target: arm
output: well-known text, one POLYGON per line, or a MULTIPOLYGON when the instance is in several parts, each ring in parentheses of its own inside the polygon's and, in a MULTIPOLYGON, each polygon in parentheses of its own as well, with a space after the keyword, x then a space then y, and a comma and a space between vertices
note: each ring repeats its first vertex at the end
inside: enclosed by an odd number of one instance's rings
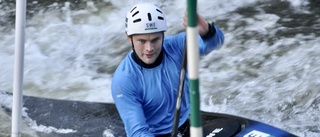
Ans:
MULTIPOLYGON (((199 42, 200 54, 203 55, 210 53, 212 50, 218 48, 222 46, 224 42, 224 35, 222 31, 213 23, 207 23, 207 22, 202 16, 198 15, 198 22, 199 38, 199 42)), ((183 19, 183 24, 186 28, 187 26, 187 15, 185 12, 185 15, 183 19)))
POLYGON ((208 23, 209 28, 208 33, 207 31, 206 35, 201 35, 199 39, 199 40, 200 46, 199 44, 200 50, 200 54, 203 55, 210 53, 213 50, 219 48, 223 45, 224 41, 224 35, 222 31, 213 23, 209 24, 208 23))
POLYGON ((141 101, 136 90, 135 86, 130 83, 135 83, 132 78, 131 78, 125 74, 119 75, 120 74, 115 74, 115 75, 112 82, 112 95, 116 105, 118 111, 123 122, 124 123, 126 132, 128 137, 138 137, 142 136, 147 137, 153 137, 154 135, 148 131, 149 127, 147 123, 146 124, 146 119, 141 105, 141 101))

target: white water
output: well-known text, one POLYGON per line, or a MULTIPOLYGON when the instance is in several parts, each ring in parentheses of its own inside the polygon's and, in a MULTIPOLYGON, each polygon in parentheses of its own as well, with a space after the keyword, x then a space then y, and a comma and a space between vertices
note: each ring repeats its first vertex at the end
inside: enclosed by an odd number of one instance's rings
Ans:
MULTIPOLYGON (((315 137, 320 136, 320 122, 319 118, 320 100, 319 90, 320 84, 320 45, 320 40, 315 32, 302 32, 296 28, 290 28, 278 23, 282 19, 279 15, 262 11, 257 14, 251 13, 249 9, 254 9, 268 5, 268 1, 262 4, 254 4, 260 0, 250 0, 242 1, 234 0, 214 1, 198 0, 198 11, 208 20, 214 20, 225 33, 225 43, 223 47, 202 58, 200 64, 200 86, 202 101, 202 110, 232 114, 250 118, 276 126, 302 137, 315 137), (241 14, 234 10, 246 6, 248 11, 241 14), (281 31, 288 32, 293 30, 290 36, 277 34, 281 31)), ((84 2, 74 7, 73 3, 64 2, 61 8, 58 3, 53 3, 46 6, 32 6, 30 10, 41 9, 27 18, 26 35, 24 81, 24 94, 28 95, 61 99, 101 102, 113 102, 110 92, 110 86, 113 72, 126 53, 130 51, 131 46, 127 43, 124 33, 124 16, 132 4, 139 1, 113 0, 106 0, 97 2, 93 1, 84 2)), ((14 27, 6 26, 0 26, 0 91, 12 91, 14 46, 14 27)), ((170 1, 159 0, 154 2, 161 6, 167 15, 169 30, 166 34, 171 35, 184 29, 181 23, 182 17, 185 10, 185 3, 181 0, 170 1)), ((295 8, 294 12, 305 13, 310 12, 304 7, 310 3, 300 0, 289 0, 288 3, 295 8)), ((15 10, 2 6, 0 15, 4 17, 15 10)), ((1 131, 7 126, 1 127, 1 131)), ((275 0, 269 3, 274 4, 275 0)), ((320 23, 319 18, 316 22, 320 23)))

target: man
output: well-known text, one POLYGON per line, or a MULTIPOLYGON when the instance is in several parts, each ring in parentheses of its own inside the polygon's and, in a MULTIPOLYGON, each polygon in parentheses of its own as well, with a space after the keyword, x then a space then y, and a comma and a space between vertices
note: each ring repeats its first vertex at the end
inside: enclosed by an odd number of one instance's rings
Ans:
MULTIPOLYGON (((184 32, 171 36, 164 37, 164 33, 167 29, 167 25, 165 16, 162 10, 153 4, 145 3, 134 5, 129 11, 126 17, 126 33, 128 42, 132 45, 133 51, 128 54, 120 64, 114 74, 111 87, 112 95, 121 118, 125 126, 126 136, 134 137, 170 136, 173 124, 175 106, 179 80, 180 70, 184 46, 185 46, 186 33, 184 32)), ((224 36, 220 29, 212 23, 212 24, 207 23, 201 16, 198 16, 199 27, 199 47, 201 56, 207 54, 214 49, 221 46, 224 40, 224 36)), ((188 119, 190 106, 188 78, 186 76, 183 93, 183 98, 180 111, 179 128, 179 133, 184 136, 189 136, 189 126, 188 119)), ((183 24, 186 28, 187 20, 185 15, 183 24)))

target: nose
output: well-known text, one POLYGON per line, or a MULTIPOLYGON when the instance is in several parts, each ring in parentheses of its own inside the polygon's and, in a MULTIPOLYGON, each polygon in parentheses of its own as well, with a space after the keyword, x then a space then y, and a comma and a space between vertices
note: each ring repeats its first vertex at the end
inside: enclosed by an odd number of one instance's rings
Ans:
POLYGON ((150 51, 149 52, 153 50, 154 48, 154 44, 151 42, 147 42, 145 46, 146 51, 150 51))

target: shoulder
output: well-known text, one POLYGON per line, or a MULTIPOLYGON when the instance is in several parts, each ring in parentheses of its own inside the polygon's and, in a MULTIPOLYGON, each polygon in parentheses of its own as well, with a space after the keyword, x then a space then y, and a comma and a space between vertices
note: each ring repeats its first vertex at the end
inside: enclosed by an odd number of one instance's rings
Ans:
POLYGON ((113 88, 113 87, 121 85, 129 86, 132 85, 133 81, 136 81, 137 75, 139 74, 138 70, 139 71, 138 67, 135 63, 131 58, 131 53, 129 53, 122 61, 119 65, 114 73, 112 80, 112 90, 113 88))
POLYGON ((137 85, 141 85, 138 83, 140 82, 139 78, 139 74, 141 74, 134 63, 136 63, 129 57, 131 56, 126 56, 124 60, 120 63, 114 74, 112 78, 111 87, 111 92, 114 100, 116 101, 120 98, 126 98, 134 96, 137 96, 138 92, 137 93, 139 87, 135 86, 137 85))
POLYGON ((186 33, 184 32, 180 33, 170 36, 167 36, 165 37, 163 47, 165 50, 169 55, 172 54, 176 54, 178 53, 182 55, 184 46, 185 45, 185 41, 186 33))
POLYGON ((168 43, 175 44, 179 44, 184 43, 186 35, 186 33, 184 32, 180 32, 182 33, 174 34, 176 35, 165 36, 164 40, 164 44, 170 44, 168 43))

